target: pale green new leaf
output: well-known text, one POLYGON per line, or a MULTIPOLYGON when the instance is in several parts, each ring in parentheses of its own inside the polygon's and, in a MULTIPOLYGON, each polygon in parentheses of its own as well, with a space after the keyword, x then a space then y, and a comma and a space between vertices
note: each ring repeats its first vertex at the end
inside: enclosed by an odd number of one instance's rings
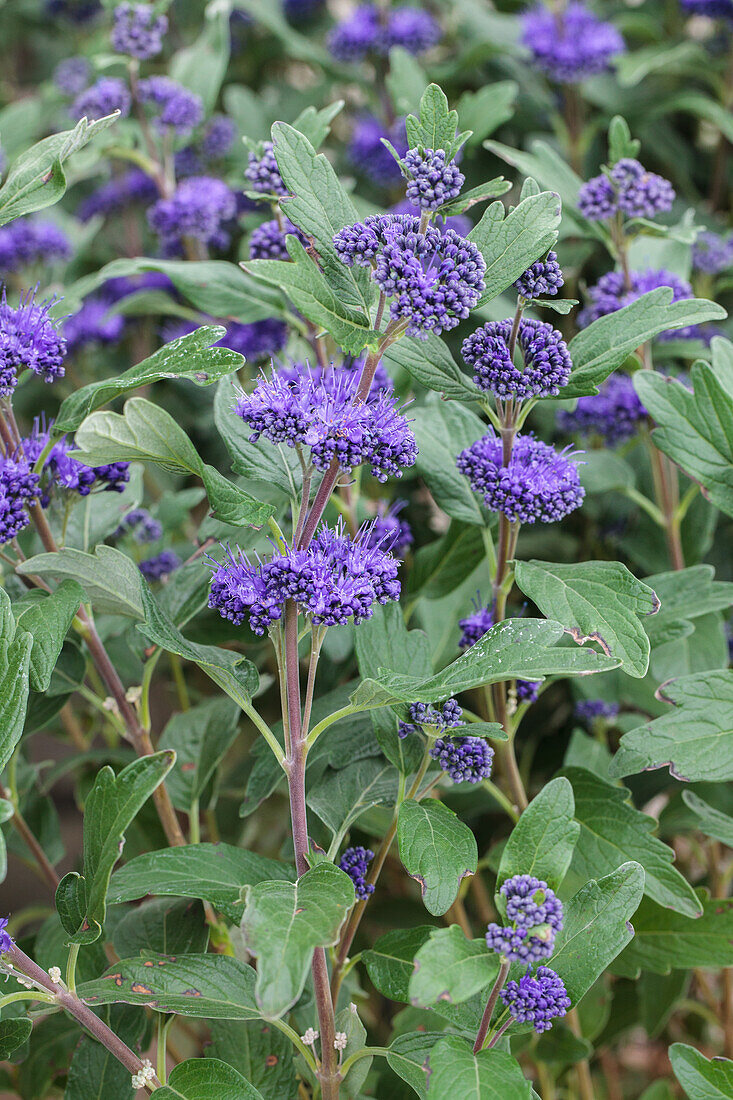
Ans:
POLYGON ((492 203, 467 237, 478 246, 486 262, 485 287, 479 305, 487 303, 504 291, 529 267, 552 247, 557 239, 561 215, 560 197, 554 192, 547 191, 525 198, 506 217, 502 202, 492 203))
POLYGON ((282 1016, 298 999, 303 990, 315 948, 328 946, 336 942, 341 926, 354 901, 354 886, 349 876, 331 863, 322 862, 315 865, 294 883, 272 881, 246 887, 244 891, 245 908, 240 924, 246 947, 258 960, 256 1001, 262 1015, 270 1019, 282 1016))
POLYGON ((447 928, 435 929, 425 944, 418 950, 414 960, 415 969, 409 984, 409 994, 411 1003, 416 1006, 429 1007, 440 1000, 449 1003, 461 1003, 492 984, 496 977, 499 967, 499 956, 488 949, 484 937, 470 941, 459 926, 452 925, 447 928))
POLYGON ((733 779, 733 674, 727 669, 694 674, 670 681, 658 689, 656 697, 674 706, 673 711, 629 732, 622 737, 618 751, 610 766, 610 777, 620 777, 667 766, 674 777, 683 781, 724 782, 733 779))
POLYGON ((407 139, 409 148, 421 147, 436 150, 443 149, 446 154, 446 160, 453 159, 469 134, 456 135, 458 120, 458 112, 449 108, 447 97, 441 88, 436 84, 430 84, 426 89, 420 101, 419 118, 414 115, 408 115, 405 121, 407 139))
POLYGON ((519 874, 528 874, 546 882, 554 891, 559 888, 569 867, 581 827, 574 821, 574 803, 572 787, 567 779, 558 776, 545 786, 522 814, 503 850, 497 878, 497 889, 507 879, 519 874))
POLYGON ((409 875, 420 884, 423 901, 428 912, 435 916, 444 914, 456 898, 462 878, 476 873, 478 857, 476 840, 470 829, 457 815, 441 802, 431 799, 420 802, 410 798, 400 804, 397 834, 400 858, 409 875))
POLYGON ((515 568, 516 583, 547 617, 562 622, 576 642, 597 641, 607 655, 618 658, 624 671, 637 678, 645 676, 649 666, 650 643, 640 617, 653 615, 659 610, 660 602, 653 589, 635 578, 625 565, 619 562, 600 561, 559 564, 532 560, 517 562, 515 568))

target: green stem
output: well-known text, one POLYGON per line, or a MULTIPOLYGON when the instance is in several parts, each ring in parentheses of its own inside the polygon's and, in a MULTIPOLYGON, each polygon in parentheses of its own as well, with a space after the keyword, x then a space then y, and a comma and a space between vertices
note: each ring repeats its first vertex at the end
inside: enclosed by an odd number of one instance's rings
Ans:
POLYGON ((289 1038, 292 1043, 298 1050, 314 1074, 317 1074, 317 1065, 312 1052, 302 1041, 296 1031, 282 1020, 272 1019, 269 1022, 289 1038))
POLYGON ((7 1006, 14 1003, 18 1003, 26 1001, 40 1001, 53 1004, 55 999, 52 995, 38 991, 20 991, 0 997, 0 1011, 7 1006))
POLYGON ((191 844, 199 844, 201 836, 200 831, 200 812, 199 799, 196 798, 191 801, 189 809, 189 839, 191 844))
POLYGON ((167 1037, 169 1029, 175 1017, 172 1013, 167 1019, 162 1013, 157 1016, 157 1057, 156 1061, 157 1075, 162 1085, 165 1085, 167 1080, 167 1037))
POLYGON ((499 788, 492 781, 487 779, 482 781, 482 785, 487 791, 504 810, 514 823, 518 821, 520 816, 516 809, 510 801, 499 788))
POLYGON ((365 1047, 353 1053, 342 1065, 341 1070, 342 1076, 345 1076, 353 1065, 360 1060, 366 1057, 380 1056, 385 1057, 390 1053, 389 1048, 381 1047, 365 1047))
POLYGON ((66 986, 70 993, 76 993, 76 964, 80 948, 80 944, 72 943, 69 947, 69 953, 67 961, 66 974, 66 986))

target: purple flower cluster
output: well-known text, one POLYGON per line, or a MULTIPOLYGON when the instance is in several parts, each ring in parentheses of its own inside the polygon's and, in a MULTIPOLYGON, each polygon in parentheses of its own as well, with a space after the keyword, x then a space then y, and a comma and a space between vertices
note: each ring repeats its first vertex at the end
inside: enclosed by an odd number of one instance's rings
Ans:
POLYGON ((80 93, 73 103, 72 112, 73 117, 80 119, 84 117, 91 119, 98 119, 106 117, 119 110, 122 118, 129 115, 132 103, 130 91, 123 80, 116 77, 102 77, 92 85, 80 93))
POLYGON ((9 918, 0 918, 0 956, 10 950, 14 944, 13 939, 7 931, 7 927, 9 922, 9 918))
POLYGON ((519 296, 527 301, 545 296, 556 296, 559 290, 564 284, 563 275, 555 251, 549 251, 545 259, 537 261, 528 269, 513 284, 519 296))
POLYGON ((611 719, 616 717, 619 712, 619 705, 615 703, 608 703, 601 699, 592 699, 590 700, 583 700, 576 703, 574 710, 575 717, 579 719, 590 723, 598 719, 611 719))
POLYGON ((177 554, 170 550, 162 550, 160 553, 139 563, 139 570, 149 582, 160 580, 167 576, 181 565, 181 561, 177 554))
POLYGON ((494 624, 494 613, 492 608, 488 606, 477 606, 474 602, 475 610, 471 615, 459 620, 458 624, 462 632, 459 642, 459 648, 464 649, 469 648, 481 639, 494 624))
POLYGON ((500 892, 506 903, 506 918, 510 926, 501 926, 495 923, 488 924, 486 939, 488 947, 511 961, 532 964, 551 956, 554 949, 556 933, 563 928, 563 906, 547 883, 532 876, 519 874, 503 882, 500 892))
MULTIPOLYGON (((92 468, 76 460, 72 446, 66 438, 62 437, 54 445, 46 457, 41 473, 42 489, 41 504, 46 508, 53 490, 64 490, 77 493, 81 496, 87 496, 96 483, 104 485, 104 490, 121 493, 129 479, 129 462, 119 462, 92 468)), ((37 417, 30 435, 23 439, 23 453, 30 464, 35 464, 50 440, 51 421, 48 427, 37 417)))
POLYGON ((581 2, 573 0, 562 9, 552 11, 549 7, 539 6, 527 13, 523 21, 523 43, 530 51, 536 68, 557 83, 577 83, 611 68, 611 59, 626 49, 623 38, 612 24, 601 20, 581 2))
POLYGON ((474 784, 490 777, 492 769, 494 751, 482 738, 469 736, 452 739, 438 738, 430 750, 430 756, 437 761, 440 767, 454 783, 468 782, 474 784))
POLYGON ((501 441, 490 428, 488 433, 462 452, 457 459, 458 470, 467 477, 474 491, 482 494, 486 505, 492 511, 502 512, 512 523, 557 522, 580 505, 586 493, 579 480, 578 468, 568 448, 560 452, 531 435, 516 435, 509 465, 503 465, 501 441))
POLYGON ((234 218, 237 208, 235 195, 221 179, 205 176, 197 176, 181 181, 171 198, 160 198, 148 212, 148 220, 153 230, 160 236, 167 251, 173 251, 178 248, 181 237, 190 237, 203 242, 218 245, 225 243, 226 235, 222 236, 222 224, 234 218))
POLYGON ((420 9, 408 7, 382 10, 371 4, 364 4, 358 8, 332 31, 328 43, 331 52, 339 61, 350 62, 360 61, 371 54, 386 56, 392 48, 398 46, 415 55, 424 52, 439 42, 442 33, 439 25, 430 14, 420 9))
POLYGON ((215 562, 209 605, 238 626, 247 618, 253 631, 261 635, 269 625, 281 618, 285 600, 294 599, 315 624, 344 625, 351 617, 357 624, 373 615, 373 605, 399 599, 401 585, 397 579, 398 562, 385 547, 370 546, 370 528, 362 528, 353 540, 345 533, 341 523, 334 529, 323 526, 307 549, 293 549, 254 566, 240 549, 236 559, 229 549, 221 564, 215 562))
POLYGON ((660 175, 647 171, 637 159, 623 158, 615 164, 608 175, 603 174, 593 178, 581 186, 578 195, 578 208, 585 217, 592 221, 604 220, 619 212, 629 217, 652 218, 659 214, 670 210, 675 198, 675 192, 670 182, 660 175))
POLYGON ((597 395, 581 397, 573 411, 562 410, 558 415, 558 427, 565 433, 578 433, 586 436, 599 435, 610 445, 617 444, 633 436, 639 423, 648 415, 637 394, 631 376, 615 373, 603 385, 597 395))
POLYGON ((86 58, 80 56, 63 59, 56 67, 53 74, 53 80, 57 88, 66 95, 75 96, 79 94, 87 87, 91 73, 91 66, 86 58))
POLYGON ((462 709, 455 698, 449 698, 439 709, 429 704, 418 702, 411 704, 408 712, 409 722, 400 720, 398 728, 398 736, 403 739, 413 732, 424 733, 423 726, 430 726, 439 731, 465 726, 462 717, 462 709))
POLYGON ((414 215, 369 215, 364 222, 343 228, 333 238, 337 255, 346 266, 374 264, 373 278, 384 294, 392 300, 390 308, 392 319, 408 319, 407 334, 425 338, 430 331, 437 334, 455 327, 478 302, 484 287, 485 261, 476 245, 449 229, 442 230, 429 225, 424 233, 419 233, 419 218, 414 215))
POLYGON ((702 15, 712 19, 724 19, 733 21, 733 0, 681 0, 682 7, 688 12, 694 15, 702 15))
POLYGON ((332 372, 317 379, 304 371, 294 381, 291 370, 260 379, 252 394, 241 393, 233 410, 254 430, 250 440, 255 441, 262 435, 273 443, 284 443, 289 446, 303 445, 310 448, 311 460, 318 469, 326 470, 335 457, 342 469, 348 470, 365 463, 370 464, 372 474, 383 482, 390 476, 400 477, 403 469, 414 464, 417 452, 414 436, 405 417, 398 411, 396 401, 387 393, 380 391, 368 401, 354 401, 359 379, 355 372, 332 372))
POLYGON ((141 60, 148 60, 160 53, 163 47, 163 38, 168 28, 168 19, 166 15, 160 14, 149 4, 138 4, 123 2, 114 8, 114 24, 111 34, 111 42, 114 50, 141 60))
POLYGON ((522 370, 515 366, 509 345, 513 324, 511 320, 487 323, 464 340, 462 346, 462 355, 465 362, 474 369, 473 380, 480 389, 492 392, 497 399, 504 400, 513 398, 520 401, 532 397, 555 396, 569 380, 572 364, 567 346, 560 332, 548 323, 530 319, 521 319, 516 340, 524 361, 522 370))
POLYGON ((627 286, 624 276, 621 272, 608 272, 599 279, 598 283, 587 290, 588 305, 578 314, 579 327, 584 328, 600 317, 613 313, 629 304, 651 290, 661 287, 671 287, 674 301, 692 298, 692 289, 689 283, 672 272, 663 269, 657 270, 652 269, 638 272, 630 272, 630 286, 627 286))
POLYGON ((571 1006, 564 983, 557 973, 547 966, 539 966, 534 977, 527 972, 519 981, 513 980, 508 982, 500 994, 502 1002, 516 1021, 524 1023, 531 1023, 538 1034, 551 1028, 553 1019, 564 1016, 571 1006))
POLYGON ((538 700, 539 694, 540 682, 518 679, 516 682, 516 694, 518 702, 534 703, 538 700))
POLYGON ((374 857, 374 852, 361 846, 348 847, 344 852, 338 866, 351 878, 354 884, 356 895, 359 900, 367 900, 374 892, 376 886, 365 881, 368 873, 368 864, 374 857))
POLYGON ((283 0, 283 11, 287 20, 293 24, 300 25, 307 22, 315 16, 324 6, 325 0, 283 0))
POLYGON ((0 303, 0 396, 8 396, 16 386, 18 376, 23 369, 29 369, 50 383, 63 376, 66 344, 55 323, 49 316, 49 311, 54 304, 53 300, 38 304, 34 301, 34 292, 30 291, 20 299, 18 308, 14 308, 8 304, 4 287, 0 303))
POLYGON ((698 236, 692 247, 692 265, 695 270, 712 275, 717 274, 733 266, 733 234, 721 235, 711 231, 703 231, 698 236))
POLYGON ((90 344, 105 344, 117 342, 122 336, 125 326, 125 317, 121 314, 110 313, 112 301, 107 295, 102 293, 86 298, 78 312, 68 317, 64 324, 64 334, 70 353, 90 344))
POLYGON ((227 116, 222 114, 215 114, 207 123, 201 138, 201 151, 204 157, 209 160, 220 160, 231 150, 237 135, 237 130, 235 122, 227 116))
POLYGON ((0 544, 4 544, 16 537, 31 521, 26 506, 40 497, 39 476, 32 471, 27 457, 19 455, 15 458, 0 455, 0 544))
POLYGON ((380 511, 375 519, 372 527, 371 542, 375 545, 388 541, 393 553, 401 558, 414 540, 410 525, 403 519, 399 518, 399 513, 406 505, 406 501, 398 500, 387 508, 383 503, 380 507, 380 511))
POLYGON ((150 204, 158 198, 158 190, 152 178, 140 168, 132 168, 102 184, 80 203, 77 209, 77 215, 81 222, 88 222, 92 217, 118 214, 134 203, 150 204))
POLYGON ((123 519, 113 534, 113 538, 120 538, 126 535, 131 535, 136 542, 142 544, 156 541, 163 535, 163 527, 146 509, 138 508, 130 511, 123 519))
POLYGON ((282 229, 277 220, 274 219, 263 223, 252 231, 249 241, 249 251, 251 259, 258 259, 291 260, 286 245, 286 235, 293 234, 305 247, 308 243, 307 239, 298 227, 294 225, 287 219, 283 219, 282 229))
POLYGON ((46 266, 57 260, 68 260, 72 254, 71 244, 63 231, 52 222, 22 218, 0 228, 0 272, 9 272, 32 263, 41 262, 46 266))
POLYGON ((289 192, 282 179, 275 156, 273 143, 269 141, 264 141, 258 153, 249 152, 248 166, 245 171, 245 177, 249 183, 250 189, 260 194, 279 197, 287 196, 289 192))
POLYGON ((152 76, 139 82, 139 97, 141 102, 156 109, 155 127, 161 130, 170 130, 179 135, 184 135, 194 129, 202 122, 204 115, 203 102, 200 97, 167 76, 152 76))
POLYGON ((390 152, 382 141, 382 137, 388 138, 399 154, 404 155, 407 151, 404 120, 397 120, 390 129, 373 115, 364 115, 356 120, 347 152, 353 166, 377 186, 386 187, 396 185, 402 178, 399 166, 390 152))
POLYGON ((434 211, 458 196, 466 178, 460 171, 455 160, 446 160, 446 152, 441 149, 437 150, 416 148, 408 151, 404 157, 403 166, 408 179, 406 195, 408 201, 422 210, 434 211))

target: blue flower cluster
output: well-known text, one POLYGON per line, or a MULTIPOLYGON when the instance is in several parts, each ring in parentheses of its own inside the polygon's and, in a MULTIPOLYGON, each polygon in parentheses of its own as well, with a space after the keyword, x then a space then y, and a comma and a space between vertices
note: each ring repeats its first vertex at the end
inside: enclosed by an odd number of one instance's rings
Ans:
POLYGON ((358 8, 331 32, 328 43, 331 52, 339 61, 352 62, 361 60, 371 54, 386 56, 393 47, 400 47, 410 53, 417 55, 437 44, 441 37, 440 26, 429 13, 420 9, 407 7, 381 10, 373 4, 364 4, 358 8))
POLYGON ((459 620, 458 624, 462 632, 459 642, 459 648, 464 649, 471 647, 483 637, 494 624, 494 612, 490 606, 477 606, 474 602, 475 610, 471 615, 459 620))
POLYGON ((56 66, 53 75, 53 81, 57 88, 66 95, 75 96, 79 94, 87 87, 92 71, 89 61, 85 57, 77 56, 64 59, 56 66))
POLYGON ((72 108, 72 116, 77 119, 84 117, 95 120, 108 116, 119 109, 122 117, 127 117, 131 111, 132 101, 130 91, 122 79, 115 77, 101 77, 98 81, 80 93, 74 101, 72 108))
POLYGON ((352 617, 357 624, 372 616, 375 604, 400 599, 400 584, 397 579, 398 561, 389 551, 387 544, 371 546, 369 527, 362 528, 353 540, 345 532, 340 522, 334 530, 323 525, 307 549, 292 549, 254 566, 240 549, 236 558, 229 549, 222 563, 215 562, 209 605, 238 626, 247 618, 253 631, 259 635, 282 616, 285 600, 293 599, 314 624, 343 625, 352 617))
POLYGON ((454 328, 478 302, 484 287, 485 262, 478 247, 449 228, 442 230, 429 225, 423 234, 419 232, 419 218, 410 214, 369 215, 364 222, 343 228, 333 238, 337 255, 346 266, 373 266, 373 277, 382 292, 392 300, 390 308, 392 319, 404 318, 408 321, 407 334, 425 338, 430 331, 437 334, 454 328))
POLYGON ((14 942, 11 936, 6 930, 9 922, 9 918, 0 918, 0 955, 4 954, 12 948, 14 942))
POLYGON ((733 21, 733 0, 681 0, 682 7, 691 14, 698 15, 702 15, 712 19, 724 19, 733 21))
POLYGON ((728 234, 724 236, 711 231, 702 231, 698 236, 692 247, 692 265, 695 270, 712 275, 722 272, 733 266, 733 235, 728 234))
POLYGON ((407 201, 423 210, 433 211, 457 197, 465 181, 465 177, 460 171, 455 160, 447 160, 445 151, 441 149, 437 150, 416 148, 407 152, 402 163, 408 180, 406 191, 407 201))
POLYGON ((557 973, 547 966, 539 966, 534 976, 528 973, 517 981, 510 980, 500 994, 502 1002, 516 1021, 523 1023, 531 1023, 536 1033, 541 1033, 551 1028, 553 1019, 564 1016, 571 1006, 564 983, 557 973))
POLYGON ((638 397, 631 376, 615 373, 601 386, 598 395, 581 397, 573 411, 563 410, 558 413, 558 426, 564 433, 578 433, 586 436, 599 435, 610 445, 617 444, 633 436, 639 423, 647 416, 647 411, 638 397))
POLYGON ((538 700, 539 694, 540 682, 518 679, 516 682, 516 694, 518 702, 534 703, 538 700))
POLYGON ((177 251, 180 245, 181 238, 188 237, 219 247, 225 246, 228 241, 228 236, 221 226, 235 217, 237 207, 235 195, 223 181, 215 177, 197 176, 183 180, 170 198, 160 198, 148 212, 148 220, 153 230, 161 237, 164 248, 169 254, 177 251))
POLYGON ((378 186, 385 187, 398 184, 402 178, 399 166, 391 153, 383 143, 382 137, 388 138, 401 157, 407 152, 404 121, 399 119, 390 127, 386 127, 376 116, 367 114, 361 116, 356 120, 347 152, 350 160, 356 169, 378 186))
POLYGON ((0 272, 9 272, 30 264, 41 262, 46 266, 57 260, 68 260, 72 254, 71 244, 65 233, 53 223, 38 219, 22 218, 0 228, 0 272))
POLYGON ((365 881, 368 873, 368 864, 374 857, 374 852, 361 846, 354 846, 346 849, 340 858, 339 866, 353 881, 357 898, 361 900, 367 900, 374 892, 376 886, 365 881))
POLYGON ((111 35, 111 43, 115 51, 142 60, 148 60, 158 55, 163 47, 163 38, 168 28, 168 19, 166 15, 158 12, 151 5, 123 2, 114 8, 114 23, 111 35))
POLYGON ((603 174, 593 178, 581 186, 578 195, 578 208, 585 217, 593 221, 606 220, 619 212, 627 217, 652 218, 671 209, 675 198, 675 192, 670 182, 660 175, 647 171, 637 159, 623 158, 616 163, 607 175, 603 174))
POLYGON ((438 731, 465 726, 462 716, 462 709, 455 698, 449 698, 439 709, 429 704, 418 702, 411 704, 408 712, 409 722, 400 720, 398 727, 398 736, 403 739, 412 733, 424 733, 424 726, 429 726, 438 731))
POLYGON ((545 296, 556 296, 559 290, 564 284, 563 274, 558 261, 557 254, 553 251, 549 251, 543 260, 538 260, 515 281, 514 286, 519 296, 528 301, 545 296))
POLYGON ((619 705, 615 703, 608 703, 600 699, 592 699, 590 700, 582 700, 576 703, 574 710, 575 717, 579 719, 590 723, 598 719, 611 719, 616 717, 619 712, 619 705))
POLYGON ((19 455, 14 458, 0 455, 0 544, 4 544, 16 537, 31 522, 26 506, 38 500, 40 493, 39 477, 31 470, 28 459, 19 455))
POLYGON ((593 75, 607 71, 611 68, 612 58, 626 50, 623 39, 613 24, 600 20, 584 3, 573 0, 561 9, 539 6, 526 13, 523 22, 523 43, 531 53, 534 66, 555 82, 568 84, 580 82, 593 75))
POLYGON ((252 190, 263 195, 281 197, 287 196, 289 192, 282 179, 275 156, 273 142, 265 141, 258 152, 250 151, 247 167, 244 174, 252 190))
MULTIPOLYGON (((46 507, 54 490, 75 492, 82 496, 87 496, 95 485, 104 485, 104 491, 122 492, 129 479, 129 462, 118 462, 91 468, 76 460, 72 446, 66 438, 62 437, 54 445, 46 457, 41 474, 42 493, 41 504, 46 507)), ((50 440, 51 421, 48 427, 37 417, 34 422, 31 434, 22 440, 23 452, 29 464, 35 464, 50 440)))
POLYGON ((440 767, 454 783, 468 782, 474 784, 490 777, 492 769, 494 751, 485 740, 479 737, 464 736, 452 739, 438 738, 430 749, 430 756, 437 761, 440 767))
POLYGON ((137 543, 145 543, 154 542, 162 536, 163 530, 162 524, 146 510, 141 508, 137 508, 130 511, 123 519, 113 534, 113 538, 119 538, 129 534, 137 543))
POLYGON ((509 465, 503 465, 501 439, 490 429, 485 435, 461 453, 457 460, 458 470, 467 477, 474 491, 482 494, 486 505, 492 511, 502 512, 510 521, 526 523, 558 521, 581 504, 585 494, 580 482, 577 464, 572 461, 569 447, 560 452, 531 435, 516 435, 509 465))
POLYGON ((66 352, 66 343, 56 324, 49 316, 49 311, 54 304, 53 300, 38 304, 34 301, 34 292, 30 291, 21 297, 17 308, 10 307, 3 287, 0 303, 0 396, 7 396, 13 391, 22 370, 29 369, 50 383, 64 376, 64 360, 66 352))
POLYGON ((417 454, 415 439, 407 420, 398 410, 396 400, 383 390, 371 395, 368 401, 354 401, 360 378, 356 372, 327 371, 317 378, 306 369, 293 378, 292 367, 283 372, 274 372, 269 378, 262 376, 252 394, 241 393, 233 410, 254 430, 250 440, 255 441, 262 435, 275 444, 284 443, 291 447, 302 445, 310 448, 311 460, 318 469, 326 470, 335 458, 342 469, 349 470, 365 463, 370 464, 372 474, 382 482, 390 476, 400 477, 404 468, 414 465, 417 454))
MULTIPOLYGON (((662 269, 650 269, 645 271, 631 272, 629 286, 621 272, 613 271, 601 276, 597 284, 588 288, 587 293, 588 305, 578 314, 578 324, 582 329, 600 317, 613 313, 636 300, 644 294, 659 287, 671 287, 674 301, 692 298, 692 289, 689 283, 672 272, 662 269)), ((687 329, 674 333, 678 337, 685 334, 687 329)))
POLYGON ((568 349, 561 333, 548 323, 530 319, 521 319, 516 344, 521 350, 524 362, 522 370, 515 366, 509 345, 513 324, 511 320, 487 323, 464 340, 462 346, 462 358, 474 371, 473 380, 480 389, 492 392, 499 400, 514 399, 520 401, 532 397, 555 396, 569 380, 572 364, 568 349))
POLYGON ((96 216, 107 216, 120 214, 124 209, 136 203, 147 204, 155 201, 158 196, 158 190, 154 181, 146 172, 138 168, 133 168, 103 183, 79 203, 76 213, 80 221, 85 222, 96 216))
POLYGON ((252 231, 249 240, 249 253, 251 259, 259 259, 290 260, 286 245, 286 236, 291 233, 305 246, 308 242, 301 230, 284 217, 281 224, 275 219, 263 223, 252 231))
POLYGON ((167 76, 152 76, 139 82, 138 93, 141 102, 154 108, 157 112, 154 124, 161 131, 169 130, 179 135, 187 134, 198 126, 202 122, 204 115, 203 102, 201 98, 167 76))
POLYGON ((501 897, 505 898, 507 927, 493 922, 488 925, 486 940, 488 947, 511 961, 531 964, 550 957, 554 950, 556 933, 563 928, 563 909, 562 904, 547 884, 533 876, 519 874, 505 881, 500 890, 501 897))
POLYGON ((177 554, 171 550, 162 550, 160 553, 139 563, 139 570, 148 581, 154 581, 162 579, 167 576, 181 565, 181 561, 177 554))
POLYGON ((406 501, 398 500, 388 507, 382 504, 372 526, 371 540, 373 544, 378 544, 388 540, 393 553, 401 558, 414 540, 411 528, 407 521, 400 518, 399 513, 406 505, 406 501))
POLYGON ((125 318, 122 314, 109 312, 114 301, 107 295, 101 293, 87 297, 78 311, 66 319, 63 329, 69 352, 73 352, 91 344, 102 344, 115 343, 122 337, 125 326, 125 318))

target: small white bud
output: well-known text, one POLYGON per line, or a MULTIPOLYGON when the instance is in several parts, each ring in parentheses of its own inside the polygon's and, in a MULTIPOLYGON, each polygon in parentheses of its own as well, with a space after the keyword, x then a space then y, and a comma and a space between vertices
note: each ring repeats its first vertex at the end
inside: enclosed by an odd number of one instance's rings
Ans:
POLYGON ((344 1032, 336 1032, 334 1042, 334 1048, 339 1051, 345 1050, 347 1043, 347 1034, 344 1032))
POLYGON ((59 984, 61 981, 61 969, 57 966, 53 966, 49 968, 48 973, 49 977, 54 984, 59 984))
POLYGON ((139 702, 142 694, 142 685, 135 685, 137 686, 132 686, 126 691, 125 698, 130 704, 135 705, 139 702))
POLYGON ((104 701, 102 705, 104 710, 119 715, 119 710, 116 700, 111 696, 107 696, 104 701))
POLYGON ((132 1075, 131 1081, 133 1089, 139 1089, 144 1087, 154 1079, 155 1075, 155 1070, 149 1059, 143 1059, 141 1067, 136 1073, 132 1075))
POLYGON ((507 715, 511 717, 516 713, 518 705, 517 694, 516 687, 511 687, 507 693, 507 715))
POLYGON ((319 1032, 311 1027, 309 1027, 301 1038, 302 1042, 307 1046, 313 1046, 315 1042, 319 1037, 319 1032))

